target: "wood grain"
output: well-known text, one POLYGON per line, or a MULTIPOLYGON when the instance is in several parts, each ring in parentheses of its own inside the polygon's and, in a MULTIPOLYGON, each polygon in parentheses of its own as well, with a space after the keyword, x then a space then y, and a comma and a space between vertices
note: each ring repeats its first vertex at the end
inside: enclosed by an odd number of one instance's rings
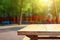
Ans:
POLYGON ((60 35, 60 24, 31 24, 33 25, 29 25, 22 29, 17 31, 18 35, 60 35))

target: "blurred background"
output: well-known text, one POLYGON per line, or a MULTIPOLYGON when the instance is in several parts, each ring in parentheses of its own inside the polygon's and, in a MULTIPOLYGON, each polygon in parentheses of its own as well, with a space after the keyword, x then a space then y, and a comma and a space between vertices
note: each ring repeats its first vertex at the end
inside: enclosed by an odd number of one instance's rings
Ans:
POLYGON ((59 24, 60 22, 60 3, 59 5, 60 1, 60 0, 0 0, 0 24, 4 24, 2 25, 9 24, 59 24))

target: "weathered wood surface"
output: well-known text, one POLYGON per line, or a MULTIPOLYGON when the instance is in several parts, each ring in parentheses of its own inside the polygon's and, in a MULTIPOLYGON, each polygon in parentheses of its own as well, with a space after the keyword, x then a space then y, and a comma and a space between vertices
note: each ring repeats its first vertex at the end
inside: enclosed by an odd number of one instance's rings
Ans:
POLYGON ((46 29, 44 25, 26 25, 28 26, 24 28, 20 30, 17 31, 46 31, 46 29))
POLYGON ((45 26, 47 30, 47 31, 51 32, 49 31, 54 32, 60 32, 60 24, 52 24, 48 25, 45 25, 45 26))
POLYGON ((28 25, 24 28, 20 30, 16 31, 18 32, 18 35, 60 35, 60 24, 31 24, 33 25, 28 25))

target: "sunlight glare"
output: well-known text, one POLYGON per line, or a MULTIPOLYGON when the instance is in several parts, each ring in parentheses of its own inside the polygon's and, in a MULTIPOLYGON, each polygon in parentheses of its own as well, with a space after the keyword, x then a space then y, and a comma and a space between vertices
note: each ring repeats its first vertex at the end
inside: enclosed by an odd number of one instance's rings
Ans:
POLYGON ((41 4, 45 4, 48 5, 49 8, 53 2, 51 1, 53 0, 40 0, 39 1, 43 3, 41 4))
POLYGON ((50 1, 46 0, 41 0, 41 2, 46 2, 46 3, 50 1))

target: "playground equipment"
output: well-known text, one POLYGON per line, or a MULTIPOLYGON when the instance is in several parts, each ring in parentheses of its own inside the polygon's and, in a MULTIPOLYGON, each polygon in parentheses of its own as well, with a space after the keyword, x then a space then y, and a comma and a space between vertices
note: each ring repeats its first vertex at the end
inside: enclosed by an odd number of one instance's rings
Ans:
POLYGON ((32 16, 34 21, 38 20, 39 16, 36 14, 35 14, 32 16))
POLYGON ((34 22, 35 21, 31 20, 30 19, 29 24, 34 24, 34 22))
POLYGON ((8 20, 5 20, 0 23, 3 25, 7 25, 12 23, 8 20))
POLYGON ((36 20, 38 21, 33 22, 36 24, 40 24, 40 21, 36 20))
POLYGON ((25 20, 21 23, 24 24, 29 24, 29 22, 25 20))
POLYGON ((60 23, 60 14, 57 19, 58 23, 60 23))

